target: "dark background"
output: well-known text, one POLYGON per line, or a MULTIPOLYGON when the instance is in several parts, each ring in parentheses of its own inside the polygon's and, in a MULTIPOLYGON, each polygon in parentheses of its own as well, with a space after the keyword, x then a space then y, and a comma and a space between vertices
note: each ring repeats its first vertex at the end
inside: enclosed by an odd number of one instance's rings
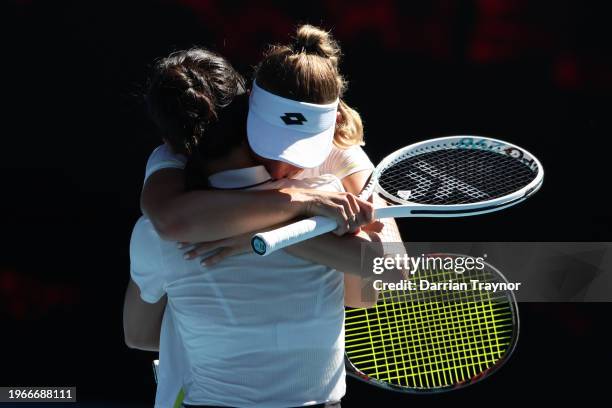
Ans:
MULTIPOLYGON (((404 240, 433 241, 610 241, 612 237, 609 198, 610 95, 612 88, 611 26, 605 2, 500 0, 282 2, 160 1, 10 1, 2 3, 2 128, 0 190, 2 252, 0 256, 0 386, 76 385, 80 402, 98 402, 99 406, 153 404, 154 386, 150 366, 154 354, 130 350, 122 343, 121 302, 129 274, 128 243, 132 226, 139 215, 138 199, 147 156, 159 141, 139 98, 150 62, 177 49, 201 44, 225 54, 247 77, 268 42, 285 42, 297 23, 310 22, 332 29, 346 53, 341 66, 351 84, 345 99, 362 113, 366 128, 366 149, 374 163, 396 148, 426 138, 456 134, 486 135, 519 144, 538 156, 547 170, 543 188, 533 199, 502 213, 456 220, 401 220, 404 240)), ((414 396, 389 393, 349 380, 344 406, 389 406, 493 403, 564 402, 574 398, 596 399, 610 376, 610 304, 529 304, 521 304, 522 331, 516 353, 504 368, 484 383, 453 393, 437 396, 414 396)))

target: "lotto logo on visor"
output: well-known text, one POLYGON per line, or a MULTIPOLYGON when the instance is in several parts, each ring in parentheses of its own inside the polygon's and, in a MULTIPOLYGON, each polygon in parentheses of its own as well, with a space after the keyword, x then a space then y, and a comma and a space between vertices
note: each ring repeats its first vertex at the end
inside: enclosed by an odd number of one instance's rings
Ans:
POLYGON ((311 168, 321 165, 332 149, 339 100, 337 99, 331 103, 319 104, 293 100, 273 94, 261 88, 255 82, 250 94, 247 124, 247 134, 250 147, 257 155, 268 159, 283 161, 302 168, 311 168))
POLYGON ((281 118, 284 122, 285 124, 290 125, 303 125, 303 122, 306 122, 307 120, 302 114, 298 112, 299 113, 285 113, 285 115, 281 116, 281 118))
POLYGON ((317 104, 292 100, 271 93, 261 88, 255 82, 251 92, 249 106, 249 114, 257 116, 257 119, 273 126, 277 126, 283 128, 291 127, 294 131, 314 134, 325 131, 335 126, 338 100, 328 104, 317 104))

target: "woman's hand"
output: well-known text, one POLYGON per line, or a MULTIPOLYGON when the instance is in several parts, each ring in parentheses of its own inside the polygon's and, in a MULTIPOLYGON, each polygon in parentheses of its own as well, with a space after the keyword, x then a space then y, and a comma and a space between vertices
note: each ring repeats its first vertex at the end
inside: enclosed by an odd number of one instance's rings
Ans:
MULTIPOLYGON (((374 208, 372 203, 361 199, 351 193, 341 192, 327 192, 318 190, 300 189, 291 189, 284 191, 291 194, 292 202, 300 206, 300 214, 304 216, 313 216, 318 215, 333 218, 339 226, 333 233, 342 235, 348 232, 354 233, 359 231, 361 227, 372 223, 374 208)), ((203 266, 212 266, 230 256, 252 252, 251 239, 255 232, 249 232, 241 235, 218 240, 193 244, 185 243, 179 243, 179 248, 185 250, 185 259, 190 260, 203 256, 200 262, 203 266)), ((266 228, 270 231, 287 223, 283 223, 266 228)))
POLYGON ((323 216, 334 219, 338 225, 334 233, 338 235, 342 235, 348 232, 358 232, 361 226, 370 224, 373 220, 374 208, 373 204, 354 195, 355 194, 344 192, 328 192, 319 190, 301 189, 290 189, 291 201, 301 206, 301 214, 305 216, 323 216))
POLYGON ((207 267, 214 265, 226 258, 232 256, 252 252, 251 244, 252 232, 233 237, 209 242, 205 242, 193 244, 183 243, 179 243, 179 249, 186 249, 184 259, 191 260, 201 256, 205 256, 200 261, 201 265, 207 267))

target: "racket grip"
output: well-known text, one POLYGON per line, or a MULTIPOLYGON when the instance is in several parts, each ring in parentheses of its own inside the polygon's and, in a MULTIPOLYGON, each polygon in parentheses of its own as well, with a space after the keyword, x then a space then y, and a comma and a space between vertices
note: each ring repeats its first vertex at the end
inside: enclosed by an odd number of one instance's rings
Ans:
POLYGON ((311 218, 302 220, 271 231, 256 234, 252 237, 251 242, 252 247, 255 253, 266 256, 280 249, 332 231, 337 228, 337 224, 333 219, 320 216, 316 216, 311 218))

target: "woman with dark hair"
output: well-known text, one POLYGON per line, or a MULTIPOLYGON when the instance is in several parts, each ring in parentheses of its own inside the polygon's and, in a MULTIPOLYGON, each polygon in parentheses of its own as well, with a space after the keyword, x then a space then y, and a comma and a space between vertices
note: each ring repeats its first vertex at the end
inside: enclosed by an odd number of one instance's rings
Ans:
MULTIPOLYGON (((311 177, 330 172, 342 176, 344 187, 357 193, 363 186, 373 166, 358 145, 362 140, 362 129, 358 114, 339 100, 345 84, 337 69, 339 50, 327 33, 310 26, 299 28, 295 44, 291 47, 272 47, 258 67, 247 122, 244 82, 219 55, 197 49, 176 53, 158 63, 151 79, 147 100, 151 115, 163 133, 166 143, 153 153, 147 165, 147 179, 143 193, 143 208, 163 237, 191 242, 211 238, 207 234, 219 234, 226 238, 198 245, 188 253, 191 258, 212 249, 222 250, 207 261, 209 266, 231 255, 244 252, 250 232, 302 215, 318 214, 335 216, 341 226, 339 233, 356 229, 371 218, 371 205, 345 193, 328 193, 293 187, 267 191, 192 190, 203 177, 215 173, 226 164, 218 159, 239 152, 233 159, 242 160, 246 168, 253 160, 265 165, 273 180, 288 177, 311 177), (281 111, 288 106, 303 109, 305 116, 294 120, 312 121, 319 125, 297 132, 291 127, 293 119, 281 111), (250 152, 249 158, 241 154, 240 146, 250 152), (201 222, 210 221, 203 231, 201 222), (277 110, 285 126, 277 120, 277 110), (256 211, 249 214, 249 206, 256 211), (189 183, 185 185, 185 174, 189 183)), ((358 270, 359 252, 344 251, 344 259, 330 245, 316 246, 302 256, 345 271, 358 270)), ((360 307, 372 304, 362 300, 360 276, 344 275, 345 304, 360 307)), ((394 225, 390 223, 385 229, 392 232, 392 240, 400 240, 394 225)))
MULTIPOLYGON (((211 191, 185 192, 183 169, 188 163, 190 167, 206 165, 206 155, 218 153, 243 140, 247 132, 223 132, 230 127, 245 126, 246 120, 239 122, 221 120, 220 114, 236 96, 243 102, 239 105, 245 108, 246 99, 244 81, 225 59, 214 53, 200 48, 174 54, 158 62, 154 67, 146 96, 147 105, 151 116, 161 131, 165 144, 154 151, 149 160, 141 201, 143 210, 151 219, 162 237, 170 240, 196 242, 219 240, 263 228, 301 216, 322 215, 335 218, 340 226, 337 231, 340 235, 370 220, 371 206, 349 193, 323 194, 297 189, 285 189, 263 192, 233 192, 211 191), (228 140, 234 136, 239 140, 228 140), (200 143, 202 148, 195 149, 200 143)), ((275 169, 283 166, 280 162, 271 166, 272 173, 279 173, 275 169)))
MULTIPOLYGON (((336 219, 338 226, 336 235, 353 232, 372 222, 373 205, 355 196, 363 189, 374 167, 363 150, 363 127, 360 115, 341 99, 347 84, 339 71, 340 47, 329 33, 308 24, 298 27, 293 44, 271 46, 256 68, 254 85, 250 95, 249 128, 244 128, 245 120, 212 121, 234 96, 239 96, 240 106, 244 107, 244 81, 225 59, 214 53, 190 50, 180 57, 175 55, 158 63, 148 87, 147 102, 155 122, 160 126, 165 143, 153 152, 147 164, 146 178, 141 197, 141 207, 163 239, 187 243, 186 256, 210 266, 229 256, 249 252, 252 233, 298 217, 321 215, 336 219), (265 165, 272 178, 306 178, 330 173, 341 179, 345 193, 328 193, 309 189, 287 188, 265 191, 230 191, 208 190, 190 191, 186 189, 183 169, 187 166, 187 180, 193 180, 193 167, 211 167, 204 156, 238 140, 226 140, 230 132, 223 131, 224 126, 238 126, 236 134, 248 136, 248 146, 258 161, 265 165), (326 130, 312 133, 294 130, 318 122, 317 117, 301 125, 286 124, 283 120, 285 109, 300 109, 316 105, 326 105, 326 130), (261 119, 276 108, 281 110, 271 116, 276 122, 261 119), (193 147, 203 142, 201 153, 191 154, 193 147), (164 103, 157 97, 163 94, 174 97, 164 103), (206 133, 207 126, 218 131, 206 133), (169 79, 161 82, 166 72, 169 79), (199 100, 203 105, 192 106, 199 100)), ((348 275, 345 279, 346 300, 359 298, 361 294, 361 281, 348 275)), ((385 241, 402 242, 397 227, 391 218, 384 221, 385 241)))

